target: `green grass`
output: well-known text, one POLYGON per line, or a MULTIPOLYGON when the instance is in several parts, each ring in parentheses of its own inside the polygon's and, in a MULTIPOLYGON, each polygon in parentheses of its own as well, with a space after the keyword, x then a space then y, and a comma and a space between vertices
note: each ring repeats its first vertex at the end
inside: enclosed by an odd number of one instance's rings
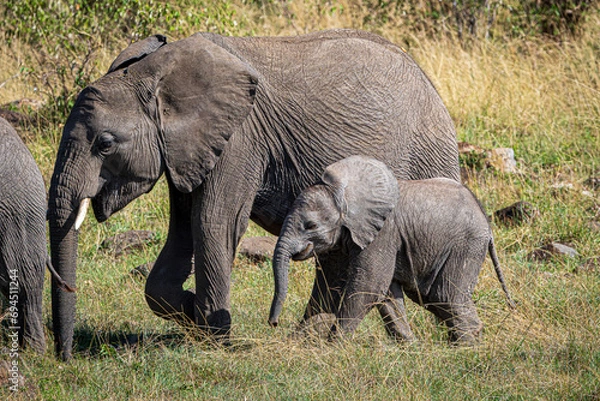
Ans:
MULTIPOLYGON (((427 311, 408 301, 408 317, 419 342, 401 347, 387 339, 377 313, 369 314, 352 339, 333 344, 311 337, 300 339, 293 337, 295 325, 302 313, 311 289, 315 268, 309 263, 292 263, 290 277, 290 293, 277 330, 266 324, 273 286, 270 261, 255 264, 238 256, 232 274, 233 343, 228 348, 197 336, 153 315, 143 299, 144 281, 129 274, 132 268, 156 258, 167 235, 169 210, 166 182, 162 179, 152 192, 140 198, 102 225, 88 217, 80 234, 75 359, 70 363, 57 362, 50 347, 44 356, 23 351, 19 364, 25 382, 16 395, 3 385, 0 389, 0 399, 79 400, 264 400, 271 399, 310 400, 600 400, 600 266, 583 269, 583 263, 600 256, 600 234, 589 229, 590 221, 599 220, 600 194, 583 184, 587 178, 600 175, 599 38, 600 17, 597 10, 589 14, 580 37, 567 37, 560 43, 538 38, 475 41, 463 47, 454 40, 417 34, 400 25, 394 15, 380 23, 365 17, 374 3, 342 0, 337 6, 319 1, 289 2, 218 2, 217 6, 188 0, 177 7, 162 7, 170 18, 190 9, 170 35, 181 37, 199 29, 234 34, 294 34, 327 27, 368 28, 406 46, 435 83, 456 124, 459 139, 486 148, 513 147, 520 174, 503 174, 490 169, 479 170, 467 183, 490 213, 521 199, 536 205, 541 214, 535 221, 513 228, 492 222, 501 261, 518 310, 509 311, 489 260, 485 263, 474 297, 485 326, 480 345, 472 348, 452 348, 446 344, 446 332, 427 311), (156 231, 158 242, 119 259, 100 247, 104 239, 135 228, 156 231), (546 262, 532 262, 527 255, 550 240, 572 245, 580 255, 574 258, 556 257, 546 262), (553 184, 571 184, 571 188, 555 189, 553 184)), ((12 77, 0 90, 0 104, 26 96, 46 101, 52 81, 38 81, 40 91, 33 91, 32 79, 41 78, 48 62, 28 66, 37 50, 22 41, 0 51, 6 61, 0 68, 0 83, 12 77)), ((46 105, 36 125, 22 133, 49 184, 63 122, 46 105)), ((98 78, 126 41, 117 35, 97 50, 88 79, 98 78)), ((49 283, 46 279, 44 316, 48 329, 48 342, 52 344, 49 283)), ((150 19, 151 32, 161 32, 161 18, 150 19)), ((252 223, 245 235, 264 235, 263 231, 252 223)))
POLYGON ((600 343, 596 334, 600 304, 597 276, 569 274, 563 271, 547 274, 524 263, 512 264, 504 256, 505 265, 519 308, 516 312, 508 312, 489 266, 485 270, 475 298, 486 326, 481 345, 474 348, 449 348, 445 342, 445 333, 431 317, 413 304, 409 305, 410 320, 420 340, 418 344, 402 347, 385 338, 378 316, 371 314, 353 339, 337 344, 330 344, 317 339, 295 340, 289 338, 294 322, 300 314, 312 279, 311 267, 298 263, 293 266, 291 292, 280 328, 271 330, 266 323, 272 283, 268 266, 257 266, 238 259, 233 274, 233 302, 234 335, 231 347, 223 347, 183 332, 176 326, 152 316, 142 299, 143 283, 128 276, 128 264, 104 259, 80 264, 79 307, 76 339, 78 354, 71 364, 57 363, 50 354, 40 356, 27 353, 22 358, 27 387, 41 399, 213 399, 506 399, 583 399, 598 393, 600 365, 600 343), (134 347, 128 347, 122 339, 128 335, 144 336, 134 347))

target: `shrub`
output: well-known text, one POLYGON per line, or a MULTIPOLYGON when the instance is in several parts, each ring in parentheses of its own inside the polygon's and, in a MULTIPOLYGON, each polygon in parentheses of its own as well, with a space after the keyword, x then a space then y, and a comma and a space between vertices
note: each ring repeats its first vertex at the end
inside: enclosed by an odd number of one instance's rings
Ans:
POLYGON ((129 43, 156 33, 168 34, 177 37, 186 35, 193 30, 206 30, 231 33, 238 26, 228 1, 217 1, 208 8, 201 2, 192 0, 178 4, 153 0, 112 0, 106 1, 84 0, 6 0, 3 11, 5 40, 10 44, 23 44, 32 47, 30 59, 26 61, 28 75, 32 84, 48 99, 42 114, 52 122, 62 122, 73 106, 77 93, 100 75, 99 51, 114 53, 129 43))

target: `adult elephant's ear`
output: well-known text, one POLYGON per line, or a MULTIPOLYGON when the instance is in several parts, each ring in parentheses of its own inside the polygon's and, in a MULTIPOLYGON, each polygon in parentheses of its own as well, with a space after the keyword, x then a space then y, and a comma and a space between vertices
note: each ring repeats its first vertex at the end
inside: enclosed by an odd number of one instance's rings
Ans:
POLYGON ((164 157, 169 178, 179 191, 190 192, 201 184, 208 173, 212 170, 226 145, 232 134, 237 131, 252 109, 256 93, 258 74, 250 66, 221 47, 199 35, 195 35, 186 39, 170 44, 148 58, 147 62, 160 63, 158 81, 155 94, 157 108, 156 112, 162 136, 164 157))
POLYGON ((132 44, 120 53, 110 66, 108 72, 109 73, 113 72, 119 69, 125 68, 130 65, 142 59, 148 55, 154 52, 167 43, 167 38, 162 35, 154 35, 132 44))
POLYGON ((342 223, 350 232, 353 242, 363 249, 373 241, 383 226, 385 221, 397 203, 399 198, 398 182, 393 173, 384 163, 371 158, 360 156, 352 156, 328 166, 322 175, 322 181, 333 189, 334 196, 342 214, 342 223))

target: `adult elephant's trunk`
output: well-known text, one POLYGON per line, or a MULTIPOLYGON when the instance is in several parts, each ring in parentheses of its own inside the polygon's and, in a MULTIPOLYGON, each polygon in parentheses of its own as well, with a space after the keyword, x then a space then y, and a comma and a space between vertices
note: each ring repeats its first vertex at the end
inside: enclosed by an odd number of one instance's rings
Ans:
MULTIPOLYGON (((49 192, 49 211, 48 215, 50 234, 50 242, 52 262, 57 272, 68 286, 76 288, 76 270, 78 239, 78 234, 75 221, 82 219, 77 217, 77 212, 83 209, 78 193, 77 186, 78 180, 74 179, 72 171, 68 171, 68 167, 73 164, 58 162, 66 159, 61 157, 60 151, 49 192)), ((57 356, 63 360, 68 360, 72 358, 73 339, 76 308, 76 294, 72 292, 67 292, 60 288, 56 281, 52 279, 52 309, 55 349, 57 356)))
POLYGON ((274 327, 278 325, 278 318, 282 310, 283 304, 287 295, 288 287, 288 276, 290 260, 292 257, 292 252, 288 242, 284 237, 280 237, 275 248, 273 259, 273 268, 275 287, 274 295, 271 306, 269 318, 269 324, 274 327))

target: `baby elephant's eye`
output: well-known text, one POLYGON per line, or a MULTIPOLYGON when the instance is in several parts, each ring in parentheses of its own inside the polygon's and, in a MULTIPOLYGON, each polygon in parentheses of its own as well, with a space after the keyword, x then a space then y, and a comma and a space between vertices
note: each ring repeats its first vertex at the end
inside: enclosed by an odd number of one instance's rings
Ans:
POLYGON ((305 221, 304 228, 306 230, 313 230, 317 228, 317 224, 315 222, 311 221, 307 221, 306 223, 305 221))

